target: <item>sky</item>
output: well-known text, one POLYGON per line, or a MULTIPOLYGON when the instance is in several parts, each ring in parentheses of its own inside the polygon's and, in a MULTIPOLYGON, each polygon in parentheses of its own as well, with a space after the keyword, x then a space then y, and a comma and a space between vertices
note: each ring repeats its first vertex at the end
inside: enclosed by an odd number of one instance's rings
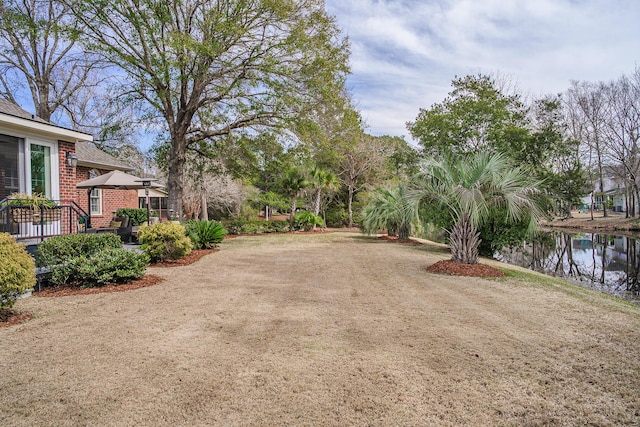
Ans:
POLYGON ((609 81, 633 72, 640 61, 640 1, 633 0, 340 0, 326 0, 327 11, 334 16, 351 44, 351 74, 348 78, 347 85, 368 127, 368 134, 405 136, 412 141, 405 123, 416 119, 420 109, 442 102, 450 90, 453 77, 480 73, 496 75, 510 80, 521 94, 532 98, 567 91, 572 81, 609 81))

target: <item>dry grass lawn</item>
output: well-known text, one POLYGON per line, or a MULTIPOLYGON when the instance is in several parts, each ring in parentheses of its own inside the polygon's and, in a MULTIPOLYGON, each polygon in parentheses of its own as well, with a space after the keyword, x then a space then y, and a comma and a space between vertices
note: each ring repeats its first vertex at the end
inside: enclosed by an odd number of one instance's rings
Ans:
POLYGON ((640 310, 616 300, 533 276, 492 279, 460 278, 427 273, 425 267, 448 256, 428 246, 394 244, 352 234, 338 233, 317 235, 246 237, 225 241, 220 252, 207 256, 191 266, 149 270, 167 279, 159 285, 125 292, 50 298, 34 297, 18 302, 17 309, 30 311, 34 318, 25 324, 0 329, 0 425, 25 426, 227 425, 232 426, 297 425, 599 425, 640 425, 640 310))

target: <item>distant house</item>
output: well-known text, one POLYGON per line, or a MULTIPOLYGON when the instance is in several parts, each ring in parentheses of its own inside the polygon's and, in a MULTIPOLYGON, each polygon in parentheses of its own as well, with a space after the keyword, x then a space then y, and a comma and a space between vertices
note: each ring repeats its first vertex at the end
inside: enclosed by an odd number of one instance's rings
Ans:
MULTIPOLYGON (((119 160, 99 150, 90 144, 93 140, 92 135, 55 125, 29 113, 11 102, 0 99, 0 201, 6 198, 13 193, 24 193, 29 194, 40 193, 62 205, 69 205, 92 215, 92 224, 97 227, 108 225, 111 220, 112 212, 120 207, 138 207, 137 191, 107 190, 95 190, 90 196, 85 190, 77 191, 76 184, 89 178, 116 169, 128 171, 133 169, 119 160)), ((64 224, 57 232, 73 232, 74 224, 64 224)))
MULTIPOLYGON (((601 190, 599 181, 596 181, 593 192, 593 197, 594 209, 599 210, 603 209, 603 205, 606 204, 613 212, 626 212, 627 208, 626 203, 626 190, 624 185, 620 179, 610 178, 603 178, 603 190, 601 190)), ((583 203, 588 207, 591 203, 591 195, 583 196, 583 203)))
MULTIPOLYGON (((170 211, 168 209, 168 193, 164 189, 158 188, 153 188, 149 190, 148 198, 150 210, 157 212, 159 217, 162 218, 170 219, 171 215, 170 211)), ((147 195, 145 190, 138 190, 138 198, 139 208, 147 208, 147 195)))

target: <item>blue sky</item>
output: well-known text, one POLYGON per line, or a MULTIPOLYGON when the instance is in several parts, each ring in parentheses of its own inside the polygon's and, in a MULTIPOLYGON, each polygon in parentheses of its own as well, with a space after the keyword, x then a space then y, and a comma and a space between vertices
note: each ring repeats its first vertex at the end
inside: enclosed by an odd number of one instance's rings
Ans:
POLYGON ((446 98, 452 78, 480 72, 499 75, 512 81, 519 92, 531 97, 566 91, 572 80, 607 81, 632 72, 640 61, 640 0, 463 0, 326 0, 328 12, 336 17, 339 25, 350 39, 352 51, 351 62, 352 74, 348 80, 348 86, 368 126, 368 132, 377 135, 385 134, 409 137, 404 123, 416 119, 419 108, 426 108, 446 98))

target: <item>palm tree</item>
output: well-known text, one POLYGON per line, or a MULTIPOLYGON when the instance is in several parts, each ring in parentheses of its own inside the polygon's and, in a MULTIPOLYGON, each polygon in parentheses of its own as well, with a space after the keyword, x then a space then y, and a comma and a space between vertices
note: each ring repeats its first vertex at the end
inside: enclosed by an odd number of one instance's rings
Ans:
POLYGON ((280 183, 284 194, 290 198, 290 214, 289 219, 291 230, 293 230, 294 224, 294 218, 296 207, 296 199, 303 189, 304 189, 308 186, 308 182, 298 168, 291 168, 285 171, 280 183))
POLYGON ((407 240, 410 236, 412 230, 418 223, 416 204, 408 202, 406 195, 408 189, 404 184, 400 184, 393 189, 377 188, 372 198, 365 209, 363 214, 362 225, 364 231, 368 233, 376 232, 379 228, 387 230, 389 235, 393 235, 397 234, 400 240, 407 240))
POLYGON ((433 159, 427 160, 421 165, 421 172, 414 177, 414 187, 408 196, 412 202, 423 201, 436 204, 448 210, 454 223, 449 233, 452 261, 469 264, 477 263, 480 240, 478 229, 490 216, 498 208, 505 212, 508 222, 526 220, 530 234, 535 230, 537 220, 543 215, 534 196, 537 192, 536 187, 541 183, 533 181, 521 168, 513 167, 504 155, 480 152, 464 157, 442 161, 433 159))
MULTIPOLYGON (((310 180, 309 185, 315 190, 315 198, 314 211, 315 215, 319 216, 323 191, 332 191, 338 188, 339 184, 339 181, 336 175, 328 171, 317 168, 313 168, 310 172, 310 180)), ((314 225, 313 230, 316 230, 316 225, 314 225)))

